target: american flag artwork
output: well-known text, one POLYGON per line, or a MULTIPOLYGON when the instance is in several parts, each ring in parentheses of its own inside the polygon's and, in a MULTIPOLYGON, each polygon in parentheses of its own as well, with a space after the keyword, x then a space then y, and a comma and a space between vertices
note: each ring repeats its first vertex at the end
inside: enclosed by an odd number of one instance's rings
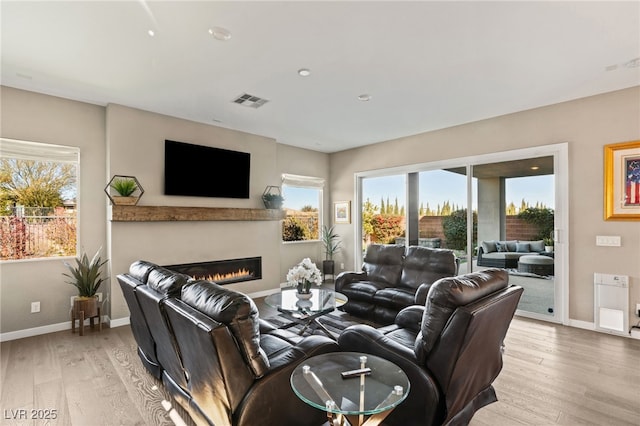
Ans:
POLYGON ((629 158, 625 158, 625 189, 624 206, 640 206, 640 157, 633 157, 629 158))

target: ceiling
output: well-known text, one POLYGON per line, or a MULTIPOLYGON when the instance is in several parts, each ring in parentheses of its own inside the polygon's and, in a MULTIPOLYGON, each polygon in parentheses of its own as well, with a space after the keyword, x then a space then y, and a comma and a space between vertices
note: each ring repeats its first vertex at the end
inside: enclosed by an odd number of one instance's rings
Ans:
POLYGON ((277 142, 323 152, 333 152, 625 88, 640 85, 640 1, 565 2, 403 1, 280 2, 206 1, 15 2, 1 0, 1 84, 101 105, 113 103, 274 138, 277 142), (269 100, 259 108, 251 108, 232 101, 243 93, 269 100), (208 31, 216 27, 228 30, 232 38, 220 41, 208 31), (304 78, 297 74, 299 69, 308 68, 312 74, 304 78), (357 98, 365 93, 372 97, 366 102, 357 98))

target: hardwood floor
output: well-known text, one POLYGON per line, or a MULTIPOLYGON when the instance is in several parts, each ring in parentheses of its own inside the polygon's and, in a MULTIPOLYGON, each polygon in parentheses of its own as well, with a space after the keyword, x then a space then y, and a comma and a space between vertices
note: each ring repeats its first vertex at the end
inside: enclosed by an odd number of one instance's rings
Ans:
MULTIPOLYGON (((67 331, 0 343, 0 367, 1 379, 0 412, 2 425, 168 425, 179 424, 182 417, 188 426, 192 423, 178 407, 170 407, 170 400, 161 383, 148 374, 139 361, 130 328, 126 326, 112 329, 104 328, 102 332, 87 330, 82 338, 67 331), (56 410, 55 418, 48 421, 31 419, 32 414, 53 416, 45 410, 56 410)), ((640 425, 640 341, 521 318, 514 318, 507 336, 503 370, 494 383, 499 401, 480 410, 473 419, 471 425, 640 425)), ((258 301, 263 316, 268 317, 272 311, 258 301)))

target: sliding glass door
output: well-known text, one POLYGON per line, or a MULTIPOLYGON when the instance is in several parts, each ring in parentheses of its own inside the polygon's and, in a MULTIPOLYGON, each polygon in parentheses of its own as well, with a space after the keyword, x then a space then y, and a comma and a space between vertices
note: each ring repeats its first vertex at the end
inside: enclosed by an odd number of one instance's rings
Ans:
POLYGON ((567 154, 566 143, 550 146, 455 160, 396 168, 387 175, 382 171, 358 174, 357 199, 360 200, 360 228, 362 245, 357 258, 360 262, 367 245, 371 243, 389 243, 453 249, 461 260, 460 273, 472 272, 489 267, 501 267, 509 272, 510 283, 523 286, 525 290, 517 312, 521 315, 558 322, 569 321, 566 315, 567 269, 567 209, 562 199, 566 200, 566 175, 567 154))

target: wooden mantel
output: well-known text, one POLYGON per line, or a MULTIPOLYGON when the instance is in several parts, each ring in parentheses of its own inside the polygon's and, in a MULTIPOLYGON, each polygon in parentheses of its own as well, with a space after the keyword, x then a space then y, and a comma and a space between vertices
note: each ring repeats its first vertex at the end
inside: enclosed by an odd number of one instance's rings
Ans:
POLYGON ((113 205, 111 208, 111 221, 116 222, 143 222, 166 221, 271 221, 280 220, 285 218, 285 210, 263 209, 238 208, 198 207, 166 206, 137 206, 113 205))

